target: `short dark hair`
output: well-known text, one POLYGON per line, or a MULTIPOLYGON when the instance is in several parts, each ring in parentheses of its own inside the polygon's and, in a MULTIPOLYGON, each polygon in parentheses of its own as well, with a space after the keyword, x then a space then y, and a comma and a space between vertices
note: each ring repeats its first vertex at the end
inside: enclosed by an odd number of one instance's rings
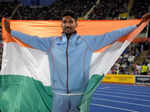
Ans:
POLYGON ((76 20, 76 22, 78 18, 75 13, 71 10, 65 10, 62 15, 62 18, 66 16, 70 16, 76 20))

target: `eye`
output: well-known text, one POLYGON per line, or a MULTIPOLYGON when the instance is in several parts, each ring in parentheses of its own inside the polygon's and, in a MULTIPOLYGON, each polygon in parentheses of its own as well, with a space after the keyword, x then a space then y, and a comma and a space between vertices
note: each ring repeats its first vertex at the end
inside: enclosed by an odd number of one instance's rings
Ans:
POLYGON ((71 20, 68 22, 71 24, 74 22, 71 20))
POLYGON ((64 25, 67 21, 65 20, 63 21, 64 25))

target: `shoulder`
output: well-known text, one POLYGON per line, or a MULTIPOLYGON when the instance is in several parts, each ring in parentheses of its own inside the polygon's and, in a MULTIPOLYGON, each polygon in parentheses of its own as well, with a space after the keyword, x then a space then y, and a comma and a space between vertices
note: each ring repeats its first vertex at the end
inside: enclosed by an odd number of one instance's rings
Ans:
POLYGON ((83 35, 85 36, 81 36, 80 38, 86 40, 94 37, 95 36, 89 35, 83 35))

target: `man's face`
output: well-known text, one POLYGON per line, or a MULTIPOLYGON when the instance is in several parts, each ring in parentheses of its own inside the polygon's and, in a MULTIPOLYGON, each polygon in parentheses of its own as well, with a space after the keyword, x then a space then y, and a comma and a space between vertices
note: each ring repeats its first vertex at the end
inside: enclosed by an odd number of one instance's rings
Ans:
POLYGON ((77 26, 77 23, 75 19, 70 16, 64 16, 62 19, 62 29, 64 33, 69 34, 73 33, 75 30, 77 26))

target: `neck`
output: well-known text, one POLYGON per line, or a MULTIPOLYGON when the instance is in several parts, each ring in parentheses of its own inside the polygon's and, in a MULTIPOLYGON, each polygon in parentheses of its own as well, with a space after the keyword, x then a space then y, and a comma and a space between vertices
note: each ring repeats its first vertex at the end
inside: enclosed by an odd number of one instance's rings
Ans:
POLYGON ((67 39, 69 40, 71 35, 73 34, 71 33, 67 34, 66 35, 67 39))

